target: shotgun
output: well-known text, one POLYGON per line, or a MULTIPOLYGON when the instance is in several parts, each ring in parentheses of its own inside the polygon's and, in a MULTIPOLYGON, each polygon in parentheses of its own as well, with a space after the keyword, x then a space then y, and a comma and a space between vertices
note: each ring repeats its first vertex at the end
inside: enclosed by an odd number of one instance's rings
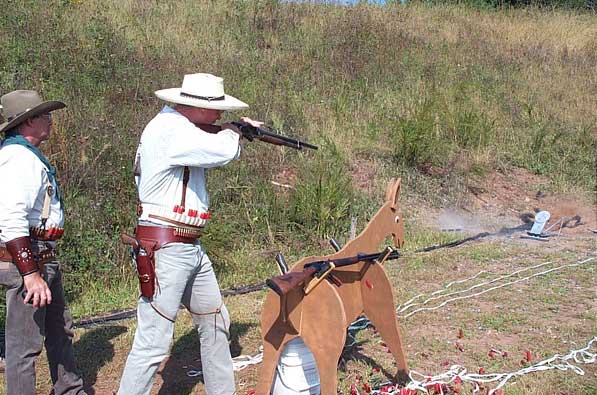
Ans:
MULTIPOLYGON (((269 130, 261 127, 256 127, 241 121, 233 122, 230 123, 238 128, 244 138, 250 141, 257 139, 270 144, 286 146, 294 149, 301 150, 307 148, 317 150, 317 146, 289 137, 280 134, 270 129, 269 130)), ((218 125, 201 124, 197 123, 196 126, 209 133, 218 133, 222 128, 218 125)))
POLYGON ((346 266, 365 261, 369 261, 382 263, 387 260, 396 259, 400 257, 399 253, 388 246, 386 249, 378 253, 366 254, 360 253, 354 256, 328 260, 317 261, 309 263, 304 266, 303 271, 297 272, 291 272, 278 276, 266 280, 266 285, 280 296, 283 297, 292 290, 300 286, 308 280, 312 278, 317 282, 326 277, 335 268, 346 266))

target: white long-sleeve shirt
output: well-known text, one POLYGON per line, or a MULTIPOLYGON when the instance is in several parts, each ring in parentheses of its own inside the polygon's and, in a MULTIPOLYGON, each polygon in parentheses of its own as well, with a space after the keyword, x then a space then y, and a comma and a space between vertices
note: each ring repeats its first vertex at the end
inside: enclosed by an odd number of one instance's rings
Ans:
MULTIPOLYGON (((41 227, 42 210, 49 182, 47 173, 48 169, 35 154, 25 147, 17 144, 12 144, 0 148, 0 241, 5 242, 24 236, 29 236, 29 227, 41 227)), ((59 200, 54 192, 50 202, 50 208, 49 217, 46 223, 46 228, 57 227, 62 227, 64 222, 64 214, 59 200)))
POLYGON ((137 165, 141 175, 136 178, 139 197, 143 210, 140 220, 165 225, 169 224, 149 216, 150 213, 155 213, 157 208, 164 208, 166 213, 171 213, 174 206, 180 204, 182 195, 184 166, 189 166, 190 174, 187 186, 185 209, 201 212, 207 212, 209 207, 209 196, 206 189, 205 176, 205 169, 222 166, 239 157, 240 153, 239 135, 231 130, 225 129, 216 134, 210 134, 197 127, 185 117, 170 107, 165 106, 161 112, 149 122, 143 131, 137 153, 137 165))

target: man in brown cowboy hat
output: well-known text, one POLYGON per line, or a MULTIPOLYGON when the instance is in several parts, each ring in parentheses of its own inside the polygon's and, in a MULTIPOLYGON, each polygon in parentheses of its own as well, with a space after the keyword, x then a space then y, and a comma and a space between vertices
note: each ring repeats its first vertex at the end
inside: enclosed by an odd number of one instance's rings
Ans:
POLYGON ((35 362, 45 345, 55 395, 84 395, 82 379, 76 372, 72 341, 73 334, 71 316, 65 302, 60 266, 55 258, 56 241, 62 236, 64 218, 60 192, 54 169, 39 149, 40 144, 50 136, 52 125, 51 112, 65 107, 64 103, 56 101, 44 102, 35 91, 19 90, 8 93, 0 98, 4 123, 0 124, 0 130, 5 136, 0 149, 0 179, 2 183, 0 190, 0 284, 6 287, 6 373, 7 395, 35 395, 35 362))
MULTIPOLYGON (((141 295, 137 310, 138 324, 132 349, 128 357, 119 388, 119 395, 149 395, 152 380, 160 364, 167 354, 173 337, 174 323, 180 304, 184 305, 191 314, 200 336, 201 362, 206 395, 230 395, 236 393, 232 362, 228 341, 230 318, 223 302, 211 262, 198 238, 209 219, 209 200, 205 182, 205 173, 207 169, 225 165, 240 156, 240 134, 232 124, 222 124, 216 133, 208 133, 206 125, 210 125, 218 120, 223 111, 247 108, 245 103, 224 93, 223 79, 206 73, 185 75, 182 87, 156 91, 157 97, 174 105, 165 107, 144 129, 137 152, 136 175, 140 206, 136 238, 142 246, 137 255, 137 265, 141 283, 141 295)), ((260 122, 241 118, 254 126, 261 126, 260 122)))

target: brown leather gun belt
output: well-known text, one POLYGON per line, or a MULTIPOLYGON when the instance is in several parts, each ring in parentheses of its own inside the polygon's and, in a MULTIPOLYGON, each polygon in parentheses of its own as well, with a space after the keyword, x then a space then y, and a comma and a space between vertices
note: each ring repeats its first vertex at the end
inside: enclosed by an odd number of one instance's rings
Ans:
POLYGON ((135 235, 138 240, 145 241, 152 241, 156 243, 154 249, 157 250, 169 243, 177 243, 194 244, 197 238, 200 237, 201 232, 179 228, 138 225, 135 230, 135 235))
MULTIPOLYGON (((37 254, 34 254, 33 258, 35 262, 36 262, 38 266, 42 266, 46 264, 55 260, 56 256, 54 249, 47 249, 37 254)), ((13 262, 13 258, 9 251, 4 247, 0 247, 0 261, 9 262, 13 262)))

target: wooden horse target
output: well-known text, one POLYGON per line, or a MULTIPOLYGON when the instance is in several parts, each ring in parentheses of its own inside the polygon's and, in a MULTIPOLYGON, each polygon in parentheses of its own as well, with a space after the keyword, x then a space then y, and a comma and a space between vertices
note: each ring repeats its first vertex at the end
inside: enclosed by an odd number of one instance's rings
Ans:
POLYGON ((321 395, 337 395, 337 365, 345 344, 348 326, 363 314, 367 316, 389 349, 396 362, 398 381, 403 381, 409 376, 397 320, 392 285, 381 262, 371 259, 340 267, 333 264, 353 257, 376 252, 390 236, 396 248, 403 246, 404 227, 398 203, 400 179, 390 181, 387 190, 385 203, 372 218, 361 233, 337 252, 331 255, 307 257, 294 264, 287 275, 299 275, 316 262, 327 262, 325 270, 309 278, 302 284, 291 289, 282 296, 273 291, 268 292, 263 305, 261 323, 264 353, 256 395, 266 395, 270 393, 280 355, 288 342, 300 336, 313 355, 319 372, 321 395))

